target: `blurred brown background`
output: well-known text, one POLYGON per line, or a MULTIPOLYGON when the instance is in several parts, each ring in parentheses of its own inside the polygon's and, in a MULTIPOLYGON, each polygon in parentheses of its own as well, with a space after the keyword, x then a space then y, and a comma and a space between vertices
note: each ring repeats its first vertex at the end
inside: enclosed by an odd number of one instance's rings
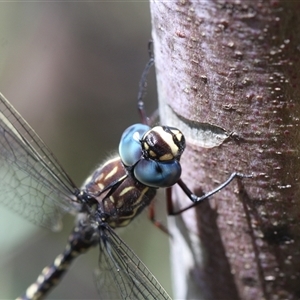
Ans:
MULTIPOLYGON (((73 179, 79 186, 94 168, 117 149, 119 138, 126 127, 139 121, 136 106, 138 83, 143 69, 148 59, 147 44, 151 36, 150 12, 148 2, 120 2, 42 2, 0 3, 0 91, 17 109, 47 144, 73 179)), ((56 255, 62 251, 73 223, 73 217, 64 219, 64 230, 59 233, 52 233, 37 227, 0 205, 0 299, 12 299, 25 291, 26 287, 36 279, 43 267, 52 262, 56 255)), ((153 226, 144 214, 120 234, 155 275, 170 294, 168 237, 153 226)), ((78 259, 63 280, 47 299, 97 299, 97 292, 92 273, 98 262, 98 249, 94 249, 78 259)), ((149 114, 157 107, 154 74, 150 75, 148 93, 145 100, 149 114)), ((162 193, 159 197, 162 211, 165 207, 162 193)))

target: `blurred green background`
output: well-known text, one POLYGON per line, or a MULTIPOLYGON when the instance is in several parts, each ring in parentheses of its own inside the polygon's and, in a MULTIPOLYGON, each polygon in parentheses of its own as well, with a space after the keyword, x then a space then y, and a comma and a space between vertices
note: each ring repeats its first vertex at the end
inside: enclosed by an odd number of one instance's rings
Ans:
MULTIPOLYGON (((143 69, 148 59, 147 44, 151 36, 151 25, 148 1, 130 2, 44 2, 0 2, 0 91, 17 109, 48 145, 68 173, 79 186, 95 167, 102 161, 116 151, 119 139, 124 129, 128 126, 139 121, 136 105, 138 83, 143 69)), ((51 263, 55 256, 63 250, 73 223, 73 217, 64 218, 64 230, 59 233, 52 233, 37 227, 0 205, 0 299, 12 299, 24 292, 27 286, 36 280, 43 267, 51 263)), ((152 225, 145 214, 120 233, 123 238, 155 275, 170 294, 168 237, 152 225)), ((48 299, 97 299, 97 292, 92 273, 98 262, 98 249, 96 248, 78 258, 60 284, 49 294, 48 299)), ((149 115, 157 106, 154 74, 151 74, 145 103, 149 115)), ((160 193, 157 208, 164 217, 164 196, 160 193)))

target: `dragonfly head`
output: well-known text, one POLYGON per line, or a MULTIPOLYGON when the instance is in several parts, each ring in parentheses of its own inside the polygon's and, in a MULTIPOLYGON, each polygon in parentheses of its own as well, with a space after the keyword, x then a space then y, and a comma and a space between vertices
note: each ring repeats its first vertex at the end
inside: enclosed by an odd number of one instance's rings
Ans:
POLYGON ((174 127, 162 126, 158 126, 151 128, 149 126, 142 124, 134 124, 125 130, 121 138, 119 146, 119 154, 124 165, 129 169, 131 169, 134 176, 137 180, 147 186, 158 188, 163 187, 170 187, 178 181, 181 175, 181 168, 179 160, 185 148, 185 139, 181 131, 174 127))

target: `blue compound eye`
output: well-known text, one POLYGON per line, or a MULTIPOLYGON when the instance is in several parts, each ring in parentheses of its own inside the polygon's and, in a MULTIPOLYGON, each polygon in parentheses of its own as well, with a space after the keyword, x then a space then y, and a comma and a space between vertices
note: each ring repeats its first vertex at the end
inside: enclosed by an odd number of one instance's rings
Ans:
POLYGON ((121 159, 125 166, 132 166, 138 162, 142 157, 142 149, 140 140, 145 133, 150 130, 150 127, 146 125, 142 124, 134 124, 126 129, 122 135, 119 145, 119 154, 121 158, 121 159))
POLYGON ((181 175, 181 168, 180 163, 176 160, 171 161, 167 162, 159 162, 154 160, 148 159, 141 159, 137 164, 134 169, 134 175, 136 179, 145 185, 158 188, 169 187, 175 184, 179 179, 181 175))

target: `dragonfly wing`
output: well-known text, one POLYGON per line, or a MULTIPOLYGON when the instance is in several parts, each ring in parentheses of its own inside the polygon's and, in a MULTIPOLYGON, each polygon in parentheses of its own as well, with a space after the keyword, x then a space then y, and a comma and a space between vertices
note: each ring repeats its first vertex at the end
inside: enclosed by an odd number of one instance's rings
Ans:
POLYGON ((104 225, 100 230, 101 247, 100 256, 98 286, 99 292, 103 299, 124 299, 129 300, 133 299, 150 300, 171 300, 170 297, 151 272, 135 254, 108 225, 104 225))
POLYGON ((77 190, 75 185, 60 165, 52 153, 29 125, 4 97, 1 93, 0 95, 0 194, 0 202, 6 205, 24 217, 37 224, 54 230, 58 230, 60 226, 60 220, 63 213, 67 211, 71 212, 76 210, 76 201, 75 196, 69 196, 77 190))

